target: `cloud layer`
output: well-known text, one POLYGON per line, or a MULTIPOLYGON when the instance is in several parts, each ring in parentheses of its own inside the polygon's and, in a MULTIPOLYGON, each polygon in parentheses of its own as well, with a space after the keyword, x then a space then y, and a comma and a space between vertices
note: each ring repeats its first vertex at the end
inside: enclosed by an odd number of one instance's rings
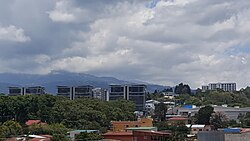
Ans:
POLYGON ((129 0, 125 1, 111 0, 107 2, 88 0, 84 1, 68 0, 62 0, 35 2, 31 0, 25 0, 21 3, 16 0, 6 2, 6 7, 0 9, 0 24, 5 26, 0 26, 0 43, 1 47, 0 58, 0 72, 16 72, 45 74, 57 70, 64 70, 72 72, 81 72, 104 76, 114 76, 123 79, 141 80, 166 85, 175 85, 181 82, 188 83, 194 88, 199 87, 210 82, 237 82, 238 88, 247 86, 250 82, 250 67, 249 63, 250 55, 250 49, 249 45, 250 39, 250 2, 243 0, 201 0, 173 0, 135 1, 129 0), (32 9, 23 10, 24 5, 29 5, 32 9), (13 13, 8 16, 4 13, 13 13))

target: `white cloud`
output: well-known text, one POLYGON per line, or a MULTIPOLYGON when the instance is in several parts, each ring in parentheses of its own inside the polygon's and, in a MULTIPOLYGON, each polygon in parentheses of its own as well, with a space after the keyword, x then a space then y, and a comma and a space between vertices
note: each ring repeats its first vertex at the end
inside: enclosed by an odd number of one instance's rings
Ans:
MULTIPOLYGON (((222 81, 237 82, 239 87, 243 87, 250 84, 250 66, 249 68, 250 52, 249 48, 250 42, 250 20, 249 16, 250 12, 250 2, 243 0, 178 0, 162 0, 150 8, 145 7, 145 1, 94 1, 57 0, 54 9, 52 5, 46 10, 50 19, 55 23, 49 23, 47 30, 53 29, 54 35, 50 41, 45 41, 45 46, 41 45, 48 52, 39 56, 33 57, 33 63, 40 67, 29 68, 29 71, 46 73, 54 70, 65 70, 75 72, 84 72, 106 76, 113 76, 124 79, 134 79, 167 85, 174 85, 182 82, 190 84, 194 88, 198 87, 205 83, 222 81), (68 23, 75 23, 73 24, 61 24, 57 27, 57 22, 68 23)), ((38 45, 44 40, 39 37, 38 45)), ((50 35, 50 34, 40 35, 42 37, 50 35)), ((12 67, 13 70, 19 70, 12 67)))
POLYGON ((238 7, 227 10, 234 13, 231 16, 223 15, 216 20, 207 24, 199 23, 205 18, 209 18, 207 14, 214 14, 209 16, 212 16, 224 11, 223 7, 234 5, 234 2, 227 2, 217 5, 213 3, 206 5, 199 1, 160 1, 157 6, 151 9, 146 8, 143 3, 134 3, 122 2, 110 8, 106 11, 109 17, 104 17, 96 20, 90 24, 90 31, 81 33, 78 38, 83 41, 78 41, 64 51, 65 55, 75 52, 78 56, 58 60, 53 69, 60 69, 75 68, 73 70, 77 72, 94 72, 105 75, 114 75, 120 77, 123 75, 128 79, 135 77, 140 80, 163 84, 176 84, 182 81, 188 83, 193 87, 197 87, 201 85, 205 82, 224 81, 236 81, 241 85, 246 82, 241 82, 240 78, 244 74, 238 72, 250 69, 246 64, 249 53, 244 53, 239 57, 235 53, 236 59, 232 59, 225 53, 233 49, 243 42, 247 42, 246 35, 249 35, 247 23, 248 23, 247 13, 248 9, 241 9, 243 12, 238 12, 238 7), (210 13, 205 6, 213 9, 219 13, 210 13), (199 14, 194 9, 195 7, 204 8, 199 14), (244 30, 242 28, 246 29, 244 34, 239 32, 244 30), (79 52, 84 54, 82 57, 79 52))
POLYGON ((29 37, 24 34, 24 30, 21 28, 17 28, 13 25, 11 25, 7 27, 0 26, 0 40, 10 41, 21 42, 25 42, 30 41, 30 37, 29 37))
POLYGON ((86 21, 90 19, 88 19, 88 14, 87 10, 82 9, 77 7, 74 7, 71 0, 58 0, 56 3, 55 9, 52 11, 46 12, 48 13, 51 20, 55 22, 73 23, 77 22, 81 22, 82 20, 86 21))

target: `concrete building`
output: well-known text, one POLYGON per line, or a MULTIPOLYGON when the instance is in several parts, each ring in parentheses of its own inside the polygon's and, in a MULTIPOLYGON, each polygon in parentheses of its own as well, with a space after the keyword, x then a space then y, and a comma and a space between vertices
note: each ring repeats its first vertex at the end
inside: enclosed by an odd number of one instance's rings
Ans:
POLYGON ((89 85, 84 85, 86 86, 81 86, 73 87, 73 93, 74 91, 73 95, 74 99, 76 98, 85 97, 89 97, 87 98, 93 97, 93 93, 92 89, 93 91, 93 86, 89 85))
POLYGON ((87 85, 83 86, 72 87, 66 86, 57 86, 57 95, 59 96, 63 96, 68 98, 72 100, 76 99, 74 98, 87 97, 93 97, 93 86, 87 85))
MULTIPOLYGON (((212 105, 212 108, 213 106, 215 112, 221 112, 225 114, 229 120, 239 120, 237 119, 239 114, 247 114, 245 113, 250 112, 250 107, 241 108, 235 107, 230 107, 220 106, 212 105)), ((201 107, 187 108, 181 107, 183 108, 179 108, 177 113, 179 114, 177 115, 180 115, 184 117, 193 116, 197 113, 198 113, 198 112, 201 107)))
POLYGON ((146 85, 141 85, 137 84, 139 85, 110 85, 109 99, 107 100, 112 100, 123 99, 130 100, 134 102, 136 106, 136 110, 139 111, 143 111, 145 110, 146 92, 146 85))
POLYGON ((245 132, 244 129, 240 129, 239 132, 234 132, 236 131, 231 132, 219 131, 202 131, 197 134, 197 137, 198 141, 249 141, 250 139, 250 132, 249 130, 245 132))
POLYGON ((111 131, 116 132, 121 132, 126 131, 126 128, 135 127, 152 127, 153 125, 153 119, 149 118, 142 118, 137 121, 111 121, 111 131))
POLYGON ((73 98, 73 93, 72 89, 74 88, 67 86, 57 86, 57 95, 60 96, 67 97, 67 98, 72 100, 73 98))
POLYGON ((210 90, 214 90, 221 89, 225 91, 231 92, 236 91, 236 83, 209 83, 208 85, 204 86, 202 86, 202 91, 210 90))
POLYGON ((31 87, 9 87, 9 96, 21 95, 34 94, 45 94, 45 88, 40 86, 35 86, 31 87))
POLYGON ((207 85, 203 85, 202 88, 202 92, 206 92, 204 91, 209 90, 209 86, 207 85))
POLYGON ((197 135, 199 132, 204 131, 211 131, 212 129, 211 125, 197 125, 199 124, 195 125, 187 124, 186 126, 189 128, 191 128, 190 134, 195 135, 197 135))
POLYGON ((108 95, 108 90, 103 88, 94 88, 93 91, 93 97, 98 99, 105 100, 105 102, 108 98, 107 99, 108 95))

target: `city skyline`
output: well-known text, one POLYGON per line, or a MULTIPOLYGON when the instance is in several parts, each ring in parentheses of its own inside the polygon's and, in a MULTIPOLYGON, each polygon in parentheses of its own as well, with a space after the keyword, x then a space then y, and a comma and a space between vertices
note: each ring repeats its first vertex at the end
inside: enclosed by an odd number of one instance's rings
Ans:
POLYGON ((182 82, 188 84, 193 88, 198 88, 202 85, 214 82, 233 82, 237 83, 237 88, 243 88, 250 84, 250 67, 249 63, 250 55, 249 40, 250 30, 249 24, 250 2, 243 0, 236 1, 232 0, 210 1, 212 0, 151 0, 139 1, 127 0, 123 1, 119 0, 111 0, 107 1, 97 0, 45 0, 41 1, 25 0, 19 1, 17 0, 1 1, 0 10, 0 73, 48 74, 55 71, 65 71, 79 73, 86 73, 101 76, 110 76, 125 80, 134 80, 170 86, 174 86, 182 82))

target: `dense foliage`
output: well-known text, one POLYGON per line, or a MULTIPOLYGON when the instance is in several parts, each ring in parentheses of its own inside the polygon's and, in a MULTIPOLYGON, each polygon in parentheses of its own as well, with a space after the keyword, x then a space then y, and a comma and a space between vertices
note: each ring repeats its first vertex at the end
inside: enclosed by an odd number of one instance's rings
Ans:
POLYGON ((196 115, 195 116, 196 120, 197 119, 195 123, 198 124, 202 124, 209 125, 210 123, 210 118, 212 114, 213 112, 214 114, 214 108, 210 106, 206 106, 201 108, 200 109, 196 115))
POLYGON ((134 120, 134 114, 133 114, 135 107, 133 103, 129 101, 124 100, 110 101, 102 101, 97 99, 81 98, 73 101, 65 98, 56 96, 48 95, 27 95, 25 96, 0 96, 0 122, 2 123, 9 120, 14 120, 18 122, 22 125, 29 119, 39 119, 50 124, 54 124, 56 123, 65 125, 67 128, 76 129, 95 129, 103 131, 109 126, 111 120, 134 120))
POLYGON ((166 139, 169 141, 184 141, 187 137, 187 133, 188 135, 190 131, 190 127, 189 129, 186 125, 182 124, 175 126, 169 126, 167 122, 168 121, 160 121, 162 122, 157 122, 153 125, 157 127, 159 131, 166 131, 171 133, 171 134, 170 138, 166 139))
POLYGON ((181 83, 175 87, 174 92, 177 94, 191 94, 191 91, 190 86, 186 84, 181 83))

